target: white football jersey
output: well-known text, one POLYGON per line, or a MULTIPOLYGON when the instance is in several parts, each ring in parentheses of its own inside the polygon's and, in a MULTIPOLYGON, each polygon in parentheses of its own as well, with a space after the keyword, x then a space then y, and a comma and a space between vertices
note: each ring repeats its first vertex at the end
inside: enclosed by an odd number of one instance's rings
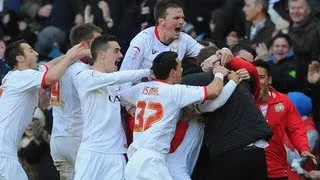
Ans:
POLYGON ((129 146, 137 149, 144 148, 166 154, 169 152, 171 140, 172 140, 176 127, 177 122, 181 113, 181 109, 184 107, 194 103, 199 103, 206 99, 206 91, 205 87, 201 87, 180 85, 172 85, 158 81, 150 81, 152 82, 140 83, 128 89, 120 91, 120 94, 122 99, 136 106, 134 133, 133 134, 133 143, 129 146))
POLYGON ((80 72, 89 68, 89 65, 82 62, 78 60, 67 68, 67 69, 59 81, 55 83, 51 86, 51 103, 53 106, 53 127, 51 137, 68 136, 73 136, 81 137, 82 133, 83 125, 81 110, 80 101, 78 93, 76 89, 77 83, 77 74, 80 72))
POLYGON ((137 80, 150 75, 150 70, 135 70, 110 73, 102 73, 89 69, 81 72, 77 75, 78 86, 77 89, 79 94, 83 116, 83 120, 84 124, 83 129, 82 140, 79 149, 87 150, 104 153, 115 154, 125 154, 127 149, 125 133, 121 123, 120 110, 120 99, 116 93, 119 89, 118 84, 137 80))
POLYGON ((203 47, 197 41, 187 34, 183 32, 180 33, 180 37, 172 42, 168 45, 163 44, 159 39, 158 32, 156 27, 151 27, 142 31, 138 34, 135 37, 131 42, 129 47, 126 53, 121 66, 121 70, 138 69, 151 69, 153 61, 158 54, 165 51, 173 51, 178 53, 178 59, 181 61, 185 57, 196 57, 200 51, 203 47))
POLYGON ((25 130, 32 120, 33 115, 34 111, 38 104, 38 88, 44 87, 44 78, 47 71, 46 66, 40 66, 39 69, 40 71, 29 69, 21 71, 17 70, 11 71, 3 78, 2 83, 0 87, 0 156, 12 158, 17 158, 17 153, 20 140, 25 130))

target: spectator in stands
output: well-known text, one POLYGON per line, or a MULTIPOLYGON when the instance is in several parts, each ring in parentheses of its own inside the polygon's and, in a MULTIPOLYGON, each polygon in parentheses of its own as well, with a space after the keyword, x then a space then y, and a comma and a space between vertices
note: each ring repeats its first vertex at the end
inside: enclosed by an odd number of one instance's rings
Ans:
POLYGON ((307 0, 289 0, 289 10, 291 21, 292 21, 290 25, 288 35, 291 37, 292 41, 293 50, 297 57, 299 67, 302 74, 299 80, 302 83, 306 84, 306 81, 308 65, 312 60, 317 60, 319 53, 319 46, 320 42, 319 41, 320 25, 318 21, 312 16, 310 5, 308 4, 307 0))
MULTIPOLYGON (((267 44, 271 39, 273 33, 275 29, 275 26, 271 21, 267 13, 268 4, 269 3, 264 0, 245 0, 245 4, 243 8, 247 22, 249 23, 246 27, 246 36, 245 40, 249 42, 252 46, 252 47, 256 49, 257 47, 262 45, 263 43, 267 44)), ((232 31, 228 36, 227 39, 227 44, 231 47, 237 44, 242 40, 238 37, 237 33, 232 31)))

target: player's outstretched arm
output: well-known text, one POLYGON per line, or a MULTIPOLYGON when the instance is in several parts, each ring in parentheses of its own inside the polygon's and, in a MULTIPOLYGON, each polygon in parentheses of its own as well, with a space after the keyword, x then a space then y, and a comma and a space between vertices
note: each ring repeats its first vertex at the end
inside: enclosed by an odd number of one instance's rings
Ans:
POLYGON ((223 81, 224 77, 228 74, 229 70, 228 70, 224 67, 219 65, 215 65, 213 69, 213 74, 214 72, 215 76, 212 82, 206 87, 207 89, 207 99, 215 99, 221 93, 223 86, 223 81))
POLYGON ((87 54, 90 54, 90 49, 84 47, 80 44, 78 44, 69 49, 66 55, 62 56, 60 60, 56 60, 59 61, 53 66, 50 68, 49 66, 47 73, 45 77, 45 84, 46 86, 50 85, 55 82, 59 80, 63 74, 70 64, 71 64, 78 59, 89 55, 87 54))
POLYGON ((236 88, 236 87, 241 81, 241 80, 235 71, 231 71, 228 75, 229 82, 223 87, 222 91, 216 99, 206 101, 204 104, 196 104, 195 107, 196 105, 195 109, 200 113, 211 112, 219 108, 225 104, 232 94, 236 88))

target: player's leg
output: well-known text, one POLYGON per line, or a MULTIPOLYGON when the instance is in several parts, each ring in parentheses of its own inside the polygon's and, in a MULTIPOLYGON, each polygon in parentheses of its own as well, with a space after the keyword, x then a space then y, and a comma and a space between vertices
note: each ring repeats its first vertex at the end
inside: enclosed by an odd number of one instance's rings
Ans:
POLYGON ((124 178, 124 171, 126 163, 126 159, 125 159, 124 155, 117 155, 107 154, 89 151, 80 149, 78 153, 75 168, 75 180, 78 180, 97 179, 97 180, 102 179, 123 180, 124 178))
POLYGON ((0 157, 0 179, 7 180, 16 179, 23 180, 27 180, 28 178, 22 166, 17 159, 13 159, 4 157, 0 157))
POLYGON ((137 180, 141 179, 148 180, 161 180, 165 179, 168 180, 172 180, 172 176, 170 174, 168 169, 165 155, 162 154, 157 152, 145 149, 141 149, 137 151, 130 157, 125 170, 125 179, 128 180, 137 180))
POLYGON ((77 137, 53 137, 55 138, 51 138, 50 144, 51 154, 55 165, 60 174, 60 176, 61 180, 72 180, 74 176, 74 167, 78 149, 81 141, 81 139, 77 137))

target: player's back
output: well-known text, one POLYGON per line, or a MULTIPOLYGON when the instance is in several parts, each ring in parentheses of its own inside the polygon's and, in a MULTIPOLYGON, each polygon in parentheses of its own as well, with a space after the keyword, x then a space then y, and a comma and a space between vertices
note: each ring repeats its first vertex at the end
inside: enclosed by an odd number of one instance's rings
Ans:
POLYGON ((177 122, 181 113, 181 108, 196 102, 200 102, 204 99, 205 93, 203 87, 188 87, 184 85, 173 85, 158 81, 150 81, 152 82, 141 83, 133 87, 129 90, 125 92, 125 96, 130 98, 130 102, 136 101, 136 109, 137 107, 135 118, 134 139, 132 145, 130 145, 136 149, 143 148, 149 149, 166 154, 169 153, 170 143, 174 134, 177 122), (134 93, 132 98, 128 97, 134 93))
POLYGON ((83 126, 81 110, 80 101, 78 93, 76 89, 77 83, 77 74, 83 70, 88 69, 89 65, 84 63, 80 61, 77 61, 71 65, 70 65, 62 77, 59 81, 52 85, 51 90, 51 103, 53 106, 53 120, 54 118, 53 124, 52 137, 65 136, 74 136, 81 137, 83 126))
POLYGON ((0 156, 3 155, 7 157, 17 158, 17 151, 19 142, 25 130, 30 123, 32 119, 33 113, 38 103, 38 90, 43 82, 42 79, 45 73, 29 69, 21 71, 17 70, 8 72, 8 73, 4 78, 1 85, 0 90, 0 133, 0 156))

